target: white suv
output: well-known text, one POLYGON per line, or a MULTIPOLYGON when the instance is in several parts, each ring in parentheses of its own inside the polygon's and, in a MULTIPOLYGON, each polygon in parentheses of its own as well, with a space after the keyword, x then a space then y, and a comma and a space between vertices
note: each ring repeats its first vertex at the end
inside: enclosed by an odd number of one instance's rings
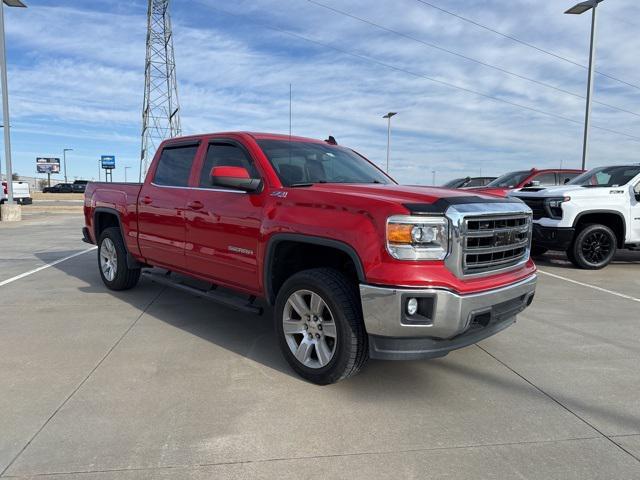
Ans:
POLYGON ((640 164, 596 168, 580 175, 564 186, 546 188, 542 187, 525 188, 509 195, 522 199, 534 212, 532 255, 542 255, 548 250, 564 250, 573 264, 583 269, 597 269, 605 267, 613 258, 617 248, 640 249, 640 164))

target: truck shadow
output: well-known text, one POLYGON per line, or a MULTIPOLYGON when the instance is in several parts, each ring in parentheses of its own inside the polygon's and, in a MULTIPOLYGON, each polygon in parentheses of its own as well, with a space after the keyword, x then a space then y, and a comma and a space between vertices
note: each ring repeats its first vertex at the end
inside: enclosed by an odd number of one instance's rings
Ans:
MULTIPOLYGON (((560 251, 548 251, 545 255, 539 256, 533 258, 536 264, 540 266, 551 266, 572 269, 577 269, 568 259, 565 253, 560 251)), ((634 268, 640 263, 640 252, 636 251, 620 250, 616 254, 611 264, 612 265, 616 265, 623 266, 627 265, 634 268)))

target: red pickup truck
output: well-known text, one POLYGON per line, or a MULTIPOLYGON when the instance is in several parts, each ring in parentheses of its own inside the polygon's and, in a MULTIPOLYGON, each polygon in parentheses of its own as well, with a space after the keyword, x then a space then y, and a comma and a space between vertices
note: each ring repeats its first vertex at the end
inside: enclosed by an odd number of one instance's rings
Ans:
POLYGON ((157 152, 143 184, 91 183, 86 188, 84 240, 98 246, 98 268, 104 284, 115 291, 134 287, 142 272, 154 281, 200 295, 243 311, 260 313, 264 303, 274 305, 275 327, 284 357, 300 376, 319 384, 332 383, 357 373, 368 359, 415 359, 441 357, 453 350, 476 343, 514 323, 516 315, 532 302, 536 284, 536 268, 530 259, 531 211, 522 201, 451 190, 400 186, 357 152, 328 141, 269 134, 235 132, 175 138, 165 141, 157 152))
POLYGON ((562 186, 585 171, 581 170, 569 169, 534 169, 510 172, 495 179, 489 183, 482 187, 474 187, 469 189, 478 192, 505 197, 511 191, 529 187, 562 186))

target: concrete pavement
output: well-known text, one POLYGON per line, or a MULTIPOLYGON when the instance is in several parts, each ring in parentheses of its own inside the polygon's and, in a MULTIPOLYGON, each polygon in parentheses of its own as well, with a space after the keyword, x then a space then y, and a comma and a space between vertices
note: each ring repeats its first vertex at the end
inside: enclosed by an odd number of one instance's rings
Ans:
MULTIPOLYGON (((73 479, 202 478, 423 478, 640 479, 640 382, 636 368, 640 359, 638 302, 543 274, 534 305, 520 316, 519 323, 489 340, 437 360, 416 362, 370 362, 360 375, 336 385, 320 388, 298 379, 278 353, 269 313, 262 317, 242 314, 143 280, 135 290, 117 293, 106 290, 100 280, 92 251, 1 287, 0 363, 0 477, 73 479)), ((0 281, 24 270, 86 248, 79 238, 80 216, 62 216, 55 222, 0 230, 0 281), (24 239, 15 245, 6 239, 8 231, 24 239)), ((636 266, 620 262, 600 272, 573 271, 556 256, 541 262, 543 270, 584 283, 592 282, 638 297, 636 266)))

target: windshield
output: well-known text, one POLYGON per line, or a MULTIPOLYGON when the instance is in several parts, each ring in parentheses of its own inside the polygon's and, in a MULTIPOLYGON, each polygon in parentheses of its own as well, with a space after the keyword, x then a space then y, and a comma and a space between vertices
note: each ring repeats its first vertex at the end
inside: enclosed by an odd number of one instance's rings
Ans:
POLYGON ((442 187, 447 188, 459 188, 463 186, 467 181, 467 179, 465 178, 457 178, 443 184, 442 187))
POLYGON ((497 178, 485 186, 489 187, 510 188, 514 188, 520 184, 531 172, 529 171, 517 171, 515 172, 511 172, 497 178))
POLYGON ((602 167, 593 169, 578 176, 568 183, 570 185, 579 185, 585 187, 616 187, 624 185, 631 181, 635 177, 640 174, 640 166, 614 166, 610 167, 602 167))
POLYGON ((363 157, 346 148, 333 145, 310 142, 305 142, 281 140, 258 140, 257 142, 275 169, 284 186, 292 186, 316 183, 372 183, 391 184, 393 181, 363 157))

